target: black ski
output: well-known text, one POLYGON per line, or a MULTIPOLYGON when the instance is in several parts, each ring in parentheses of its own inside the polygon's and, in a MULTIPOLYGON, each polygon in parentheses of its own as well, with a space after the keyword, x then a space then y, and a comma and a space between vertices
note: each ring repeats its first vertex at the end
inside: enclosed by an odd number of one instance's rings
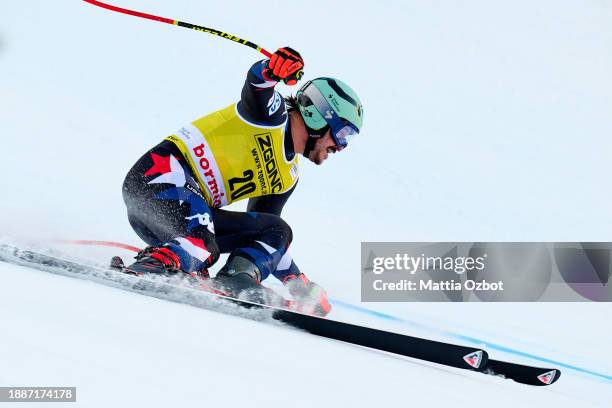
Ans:
POLYGON ((488 356, 485 350, 441 342, 389 332, 385 331, 294 312, 285 310, 274 310, 273 318, 297 328, 305 330, 313 334, 393 353, 449 366, 466 369, 478 369, 488 362, 488 356))
POLYGON ((47 254, 26 250, 21 250, 12 246, 0 245, 0 260, 73 277, 84 277, 100 283, 171 301, 189 304, 201 308, 228 312, 211 303, 211 299, 227 301, 242 308, 259 310, 266 313, 273 319, 313 334, 387 352, 462 369, 477 370, 485 373, 501 375, 521 383, 540 386, 553 384, 560 377, 560 371, 555 369, 545 369, 489 359, 486 351, 478 348, 458 345, 404 335, 304 314, 292 311, 254 303, 209 292, 189 286, 184 286, 186 280, 181 280, 181 285, 175 280, 171 282, 125 274, 109 268, 83 264, 47 254))
POLYGON ((483 366, 482 371, 488 374, 499 375, 509 378, 517 382, 529 385, 538 386, 545 386, 550 385, 557 381, 561 375, 561 371, 557 369, 547 368, 542 368, 497 360, 489 359, 487 363, 483 366))

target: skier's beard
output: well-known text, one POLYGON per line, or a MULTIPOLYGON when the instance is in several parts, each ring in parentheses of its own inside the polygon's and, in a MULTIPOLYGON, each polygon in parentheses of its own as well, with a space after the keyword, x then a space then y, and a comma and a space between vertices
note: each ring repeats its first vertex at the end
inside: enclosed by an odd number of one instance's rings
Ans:
MULTIPOLYGON (((316 144, 317 138, 315 138, 311 136, 309 136, 306 142, 303 154, 303 156, 304 156, 310 159, 308 160, 315 161, 311 158, 311 154, 314 153, 314 148, 316 144)), ((318 163, 316 164, 321 164, 319 163, 318 163)))

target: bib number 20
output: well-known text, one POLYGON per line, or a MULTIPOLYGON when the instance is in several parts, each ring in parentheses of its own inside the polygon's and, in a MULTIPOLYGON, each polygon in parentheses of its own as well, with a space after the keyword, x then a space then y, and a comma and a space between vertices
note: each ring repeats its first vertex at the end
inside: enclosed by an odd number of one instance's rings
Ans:
POLYGON ((231 193, 231 200, 234 201, 239 199, 244 196, 254 192, 256 188, 256 184, 252 181, 254 176, 254 172, 250 169, 243 172, 243 177, 235 177, 228 180, 229 185, 231 193))

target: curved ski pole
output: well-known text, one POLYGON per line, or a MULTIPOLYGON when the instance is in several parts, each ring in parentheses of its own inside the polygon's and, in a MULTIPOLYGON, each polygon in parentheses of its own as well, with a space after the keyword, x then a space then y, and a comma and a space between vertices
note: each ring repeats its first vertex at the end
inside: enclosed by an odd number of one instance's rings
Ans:
POLYGON ((271 57, 271 53, 258 45, 251 42, 228 33, 223 32, 218 30, 180 21, 132 10, 119 7, 96 0, 82 0, 93 5, 109 10, 125 14, 174 25, 187 28, 217 36, 242 44, 254 49, 269 58, 271 57))

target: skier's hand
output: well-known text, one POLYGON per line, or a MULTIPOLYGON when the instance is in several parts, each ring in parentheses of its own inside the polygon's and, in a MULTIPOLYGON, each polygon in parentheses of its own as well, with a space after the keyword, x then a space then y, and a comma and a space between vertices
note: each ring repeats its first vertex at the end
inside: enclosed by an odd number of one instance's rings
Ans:
POLYGON ((319 285, 311 281, 303 274, 285 282, 286 285, 295 302, 296 309, 301 312, 322 316, 326 316, 331 310, 331 306, 326 291, 319 285))
POLYGON ((268 63, 268 67, 263 70, 263 76, 267 79, 277 81, 282 81, 288 85, 295 85, 303 75, 304 62, 300 54, 296 51, 289 47, 283 47, 273 53, 268 63))

